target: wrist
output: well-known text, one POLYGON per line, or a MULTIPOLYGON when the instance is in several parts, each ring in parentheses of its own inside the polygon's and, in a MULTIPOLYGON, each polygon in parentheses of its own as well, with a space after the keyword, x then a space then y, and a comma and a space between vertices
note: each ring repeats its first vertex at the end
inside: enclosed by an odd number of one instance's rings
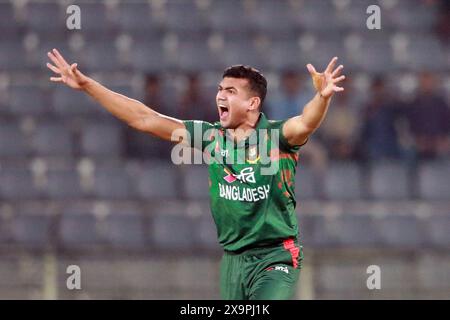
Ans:
POLYGON ((327 101, 332 97, 330 96, 326 96, 320 91, 318 91, 318 94, 319 98, 325 101, 327 101))
POLYGON ((93 79, 86 77, 86 79, 79 85, 81 90, 87 93, 89 93, 89 90, 97 83, 93 79))

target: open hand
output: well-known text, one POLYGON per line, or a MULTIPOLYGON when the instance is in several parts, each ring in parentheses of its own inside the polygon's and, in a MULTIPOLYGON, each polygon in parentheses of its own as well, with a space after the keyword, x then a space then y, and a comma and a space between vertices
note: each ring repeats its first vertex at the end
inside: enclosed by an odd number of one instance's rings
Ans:
POLYGON ((60 53, 55 48, 47 54, 50 59, 54 64, 46 63, 47 67, 55 73, 59 75, 58 77, 50 77, 50 81, 56 82, 60 82, 64 83, 70 87, 74 89, 81 90, 88 82, 89 78, 82 74, 77 68, 77 63, 73 63, 72 65, 69 65, 60 53))
POLYGON ((344 91, 344 88, 337 86, 337 83, 345 79, 345 75, 339 76, 340 73, 344 66, 341 65, 335 69, 334 69, 336 62, 338 58, 334 57, 330 62, 324 72, 320 73, 317 72, 312 64, 308 64, 307 68, 310 73, 312 77, 314 88, 319 92, 322 97, 327 98, 331 97, 335 92, 339 92, 344 91))

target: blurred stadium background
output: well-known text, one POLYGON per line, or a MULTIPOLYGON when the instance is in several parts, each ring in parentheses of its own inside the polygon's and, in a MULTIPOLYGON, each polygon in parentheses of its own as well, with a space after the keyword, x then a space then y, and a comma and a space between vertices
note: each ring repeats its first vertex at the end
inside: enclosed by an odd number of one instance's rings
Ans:
POLYGON ((217 299, 220 252, 208 204, 207 173, 203 165, 175 166, 170 159, 171 145, 130 129, 105 112, 83 94, 49 82, 46 52, 56 47, 81 70, 116 91, 145 102, 161 112, 178 118, 215 120, 214 95, 224 67, 242 62, 259 68, 269 79, 269 92, 264 111, 273 119, 296 115, 305 101, 313 96, 305 64, 310 62, 321 70, 333 55, 339 57, 348 79, 345 94, 335 98, 325 123, 301 152, 296 182, 300 229, 306 258, 297 297, 304 299, 450 299, 450 9, 448 1, 404 0, 298 0, 288 1, 263 0, 41 1, 0 1, 0 299, 217 299), (81 7, 81 30, 69 31, 66 27, 66 7, 72 3, 81 7), (366 8, 373 3, 381 6, 381 30, 366 29, 366 8), (66 267, 74 264, 80 266, 82 290, 66 289, 66 267), (378 265, 381 269, 381 290, 367 290, 367 266, 378 265))

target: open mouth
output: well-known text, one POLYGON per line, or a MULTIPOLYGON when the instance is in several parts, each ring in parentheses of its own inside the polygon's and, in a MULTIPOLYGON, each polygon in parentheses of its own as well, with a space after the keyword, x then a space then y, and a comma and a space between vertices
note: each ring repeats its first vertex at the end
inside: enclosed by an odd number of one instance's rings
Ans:
POLYGON ((217 106, 219 107, 219 116, 221 120, 225 119, 228 115, 229 114, 229 110, 227 106, 221 105, 217 106))

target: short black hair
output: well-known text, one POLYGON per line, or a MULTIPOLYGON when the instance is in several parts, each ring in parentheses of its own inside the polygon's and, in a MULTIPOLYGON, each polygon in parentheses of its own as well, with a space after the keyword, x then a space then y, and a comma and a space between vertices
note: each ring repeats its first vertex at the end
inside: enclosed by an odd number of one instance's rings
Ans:
POLYGON ((225 70, 223 74, 223 78, 228 77, 244 79, 247 79, 249 83, 250 89, 254 92, 259 96, 261 100, 260 107, 262 106, 266 96, 267 90, 267 81, 263 74, 258 70, 254 68, 249 66, 239 65, 236 65, 229 67, 225 70))

